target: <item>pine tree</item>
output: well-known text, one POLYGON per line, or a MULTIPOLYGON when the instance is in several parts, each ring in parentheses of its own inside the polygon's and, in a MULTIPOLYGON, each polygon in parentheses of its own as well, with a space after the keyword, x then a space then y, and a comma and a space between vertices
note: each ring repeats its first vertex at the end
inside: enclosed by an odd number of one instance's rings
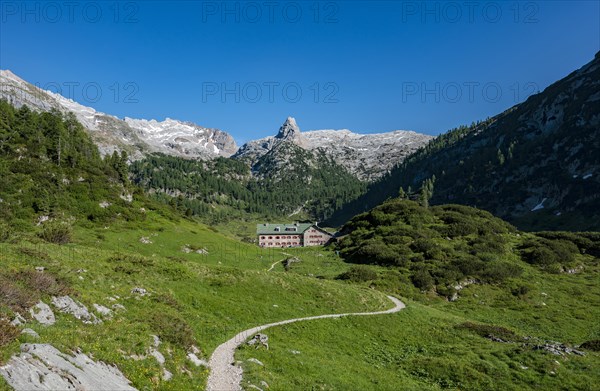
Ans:
POLYGON ((400 199, 407 199, 407 195, 403 188, 404 187, 400 187, 398 195, 400 199))

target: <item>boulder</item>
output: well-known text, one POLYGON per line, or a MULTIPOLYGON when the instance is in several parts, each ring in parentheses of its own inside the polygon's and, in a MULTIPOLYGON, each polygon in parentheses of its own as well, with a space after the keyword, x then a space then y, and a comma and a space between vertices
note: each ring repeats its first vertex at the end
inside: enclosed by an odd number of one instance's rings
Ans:
POLYGON ((21 333, 22 334, 28 335, 34 338, 39 338, 39 334, 32 329, 30 328, 26 328, 22 330, 21 333))
POLYGON ((96 311, 97 312, 102 315, 106 317, 111 317, 112 315, 112 311, 108 308, 104 306, 97 304, 94 303, 93 306, 96 311))
POLYGON ((187 358, 196 366, 203 366, 208 368, 209 366, 208 362, 206 360, 200 359, 199 359, 195 353, 188 353, 187 358))
POLYGON ((69 296, 63 296, 59 297, 52 297, 52 304, 57 307, 60 312, 67 313, 72 315, 76 318, 87 324, 97 324, 102 323, 102 320, 98 319, 94 314, 89 312, 86 306, 81 303, 74 300, 69 296))
POLYGON ((29 310, 32 317, 40 323, 44 325, 52 325, 56 322, 54 313, 48 305, 41 301, 29 310))
POLYGON ((251 339, 246 343, 251 346, 255 346, 257 349, 260 345, 265 346, 267 350, 269 349, 268 340, 268 336, 264 334, 260 333, 258 333, 251 339))
POLYGON ((15 317, 11 322, 12 325, 14 326, 18 326, 23 324, 26 323, 26 319, 21 315, 22 314, 16 313, 15 317))
POLYGON ((257 365, 264 366, 264 364, 262 362, 255 358, 251 358, 247 360, 249 362, 257 364, 257 365))
POLYGON ((146 289, 139 287, 134 287, 131 291, 132 294, 136 294, 140 296, 146 296, 148 293, 146 289))

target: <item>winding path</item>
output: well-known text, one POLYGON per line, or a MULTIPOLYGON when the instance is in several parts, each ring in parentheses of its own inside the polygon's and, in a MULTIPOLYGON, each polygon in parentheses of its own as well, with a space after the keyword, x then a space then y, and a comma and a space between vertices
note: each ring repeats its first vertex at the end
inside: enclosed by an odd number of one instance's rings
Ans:
POLYGON ((259 326, 239 332, 235 337, 218 346, 211 356, 209 361, 210 373, 207 384, 207 391, 242 391, 241 384, 243 369, 234 364, 234 356, 235 350, 254 334, 271 327, 302 321, 329 318, 336 318, 350 316, 365 316, 396 313, 405 308, 405 305, 399 300, 391 296, 387 296, 394 304, 393 308, 387 310, 374 312, 351 313, 322 315, 316 316, 292 319, 282 321, 259 326))
POLYGON ((282 259, 273 263, 267 271, 268 272, 269 272, 278 264, 284 261, 285 259, 286 258, 282 259))

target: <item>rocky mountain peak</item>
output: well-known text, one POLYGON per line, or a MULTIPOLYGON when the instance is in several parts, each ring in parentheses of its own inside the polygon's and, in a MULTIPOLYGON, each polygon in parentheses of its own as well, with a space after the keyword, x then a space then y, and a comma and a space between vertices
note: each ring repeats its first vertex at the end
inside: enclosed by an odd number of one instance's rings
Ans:
POLYGON ((283 139, 293 141, 300 141, 301 137, 300 133, 300 129, 297 124, 295 119, 292 117, 288 117, 284 123, 279 129, 279 133, 274 137, 278 139, 283 139))

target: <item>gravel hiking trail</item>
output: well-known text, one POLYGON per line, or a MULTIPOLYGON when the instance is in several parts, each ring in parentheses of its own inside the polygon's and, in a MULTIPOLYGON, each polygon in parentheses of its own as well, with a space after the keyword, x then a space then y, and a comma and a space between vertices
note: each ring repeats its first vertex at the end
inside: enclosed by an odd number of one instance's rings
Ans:
POLYGON ((354 313, 332 314, 307 317, 286 320, 254 327, 243 331, 224 343, 218 346, 210 357, 209 363, 210 373, 207 384, 206 391, 242 391, 241 385, 243 370, 241 367, 234 364, 234 354, 236 349, 245 342, 248 338, 261 331, 272 327, 302 321, 330 318, 337 318, 349 316, 367 316, 397 313, 406 306, 399 300, 391 296, 387 296, 394 304, 393 308, 383 311, 354 313))

